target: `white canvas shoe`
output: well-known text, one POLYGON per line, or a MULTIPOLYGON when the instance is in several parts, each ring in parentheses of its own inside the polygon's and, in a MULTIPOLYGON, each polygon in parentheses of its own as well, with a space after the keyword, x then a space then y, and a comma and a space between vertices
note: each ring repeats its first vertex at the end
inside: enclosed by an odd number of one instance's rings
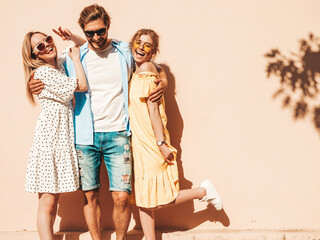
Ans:
POLYGON ((222 200, 211 181, 207 179, 206 179, 198 186, 205 189, 206 189, 207 195, 203 197, 200 201, 204 201, 209 203, 213 205, 218 211, 222 210, 223 206, 222 200))

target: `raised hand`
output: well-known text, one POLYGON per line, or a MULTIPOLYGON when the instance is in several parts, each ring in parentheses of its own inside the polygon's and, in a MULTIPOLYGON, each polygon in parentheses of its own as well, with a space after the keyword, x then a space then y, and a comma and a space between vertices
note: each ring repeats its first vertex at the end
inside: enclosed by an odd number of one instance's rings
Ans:
POLYGON ((72 40, 72 38, 73 34, 71 33, 69 29, 66 28, 62 29, 61 26, 56 30, 57 29, 52 29, 54 33, 55 33, 59 36, 60 36, 63 41, 72 40))

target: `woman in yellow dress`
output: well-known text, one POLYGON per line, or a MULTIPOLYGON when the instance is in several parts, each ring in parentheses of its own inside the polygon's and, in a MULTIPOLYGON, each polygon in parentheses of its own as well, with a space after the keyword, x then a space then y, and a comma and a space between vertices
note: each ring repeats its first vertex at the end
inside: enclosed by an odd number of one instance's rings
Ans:
POLYGON ((155 56, 159 49, 159 37, 152 29, 141 29, 133 36, 130 44, 133 57, 135 61, 135 71, 130 82, 129 99, 129 106, 130 124, 132 132, 132 150, 134 166, 134 187, 135 201, 138 208, 143 231, 146 239, 151 240, 155 239, 154 210, 164 207, 182 203, 190 200, 197 199, 211 203, 218 210, 222 210, 222 200, 211 182, 207 179, 202 182, 198 188, 191 189, 179 190, 179 186, 178 173, 176 159, 177 150, 170 145, 170 139, 168 131, 166 127, 167 119, 165 112, 165 104, 163 96, 157 104, 147 99, 149 94, 156 86, 154 82, 158 74, 157 67, 151 61, 155 56))

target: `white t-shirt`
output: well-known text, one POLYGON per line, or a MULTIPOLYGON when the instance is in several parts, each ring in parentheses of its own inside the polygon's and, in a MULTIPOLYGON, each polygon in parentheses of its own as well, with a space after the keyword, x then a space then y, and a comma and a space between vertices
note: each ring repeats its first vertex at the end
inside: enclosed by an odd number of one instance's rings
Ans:
POLYGON ((126 117, 124 106, 125 103, 122 85, 120 62, 117 50, 111 43, 105 50, 97 52, 90 49, 89 50, 86 56, 87 76, 89 87, 89 91, 91 99, 91 107, 93 115, 94 125, 94 132, 104 132, 121 131, 126 129, 125 122, 125 115, 126 117))

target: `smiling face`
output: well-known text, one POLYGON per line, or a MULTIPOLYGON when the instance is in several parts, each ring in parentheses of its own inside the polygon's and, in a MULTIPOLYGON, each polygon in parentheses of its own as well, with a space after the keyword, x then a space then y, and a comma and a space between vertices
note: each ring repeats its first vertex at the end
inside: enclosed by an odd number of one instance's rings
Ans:
POLYGON ((57 51, 54 42, 50 43, 48 43, 45 41, 43 40, 47 37, 44 35, 39 33, 35 33, 31 38, 31 45, 33 52, 37 58, 41 59, 42 60, 46 63, 50 64, 55 65, 55 59, 57 56, 57 51), (45 47, 44 51, 41 51, 41 52, 36 49, 36 47, 39 43, 43 43, 45 46, 45 47))
POLYGON ((98 19, 90 22, 84 25, 84 29, 83 27, 84 32, 93 33, 93 36, 87 36, 90 34, 86 34, 86 37, 87 40, 89 44, 89 48, 95 51, 100 51, 105 49, 109 45, 108 36, 108 32, 109 26, 108 26, 104 23, 103 19, 100 18, 98 19), (103 29, 107 29, 104 32, 103 29))
POLYGON ((153 55, 153 42, 152 38, 148 35, 141 35, 141 36, 134 39, 132 46, 132 54, 134 59, 137 64, 141 64, 150 61, 153 55))

